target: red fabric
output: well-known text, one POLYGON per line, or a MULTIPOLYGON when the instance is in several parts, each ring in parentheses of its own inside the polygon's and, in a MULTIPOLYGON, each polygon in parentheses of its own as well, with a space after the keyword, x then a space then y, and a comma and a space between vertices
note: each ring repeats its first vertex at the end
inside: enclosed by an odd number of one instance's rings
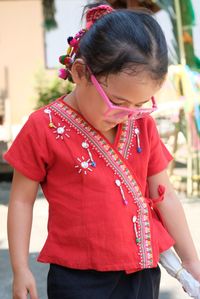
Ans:
POLYGON ((166 169, 169 163, 173 158, 165 146, 160 138, 155 122, 152 117, 148 117, 137 120, 137 126, 140 131, 140 141, 142 152, 138 154, 136 150, 137 148, 136 139, 135 144, 133 150, 133 155, 130 156, 129 162, 130 166, 134 169, 135 174, 137 177, 137 182, 144 195, 147 187, 146 183, 147 177, 154 175, 166 169))
MULTIPOLYGON (((135 240, 132 220, 132 216, 137 213, 137 208, 128 192, 124 189, 125 196, 129 203, 128 206, 123 205, 122 196, 115 184, 115 175, 110 167, 106 167, 105 163, 98 153, 90 149, 97 166, 85 175, 83 171, 79 174, 76 166, 79 158, 87 156, 87 151, 81 145, 84 138, 71 127, 69 133, 70 137, 65 137, 64 140, 56 139, 57 135, 48 125, 48 117, 43 108, 32 114, 27 122, 4 157, 12 166, 30 179, 40 182, 45 196, 49 203, 48 238, 39 256, 39 261, 43 262, 54 263, 73 268, 84 269, 94 269, 102 271, 117 270, 125 270, 130 273, 141 269, 138 258, 138 248, 135 240)), ((136 175, 143 194, 145 193, 147 176, 153 175, 165 169, 171 157, 159 138, 155 124, 152 118, 139 119, 137 125, 140 130, 142 153, 138 154, 136 150, 136 138, 134 138, 132 150, 127 163, 136 175)), ((167 249, 173 244, 173 240, 164 230, 158 222, 158 225, 152 224, 153 236, 154 267, 157 265, 160 251, 167 249), (161 241, 157 244, 159 237, 161 241)), ((118 131, 115 144, 120 140, 120 132, 118 131)), ((53 116, 55 121, 62 122, 61 118, 53 116)))

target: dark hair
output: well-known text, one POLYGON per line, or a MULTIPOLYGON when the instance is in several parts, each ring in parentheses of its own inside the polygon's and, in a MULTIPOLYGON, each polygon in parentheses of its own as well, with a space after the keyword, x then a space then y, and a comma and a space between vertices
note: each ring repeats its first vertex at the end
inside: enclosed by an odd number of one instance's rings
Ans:
POLYGON ((136 74, 143 71, 148 73, 152 79, 162 82, 167 72, 168 64, 168 54, 166 41, 163 33, 159 25, 149 12, 139 10, 119 9, 101 17, 91 27, 85 34, 80 41, 78 52, 76 57, 82 57, 93 73, 98 76, 118 73, 124 71, 136 74))

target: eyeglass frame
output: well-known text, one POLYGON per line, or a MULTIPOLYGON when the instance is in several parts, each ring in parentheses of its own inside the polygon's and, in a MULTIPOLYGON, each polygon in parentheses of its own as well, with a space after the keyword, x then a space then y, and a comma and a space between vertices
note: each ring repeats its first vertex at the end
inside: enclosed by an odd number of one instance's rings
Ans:
POLYGON ((152 104, 152 108, 136 108, 132 109, 125 107, 120 107, 113 104, 112 103, 107 95, 99 82, 89 68, 88 68, 90 75, 90 79, 92 83, 102 98, 108 109, 105 113, 104 116, 106 116, 108 115, 110 111, 117 111, 126 112, 128 117, 128 119, 138 119, 146 116, 157 110, 157 107, 154 96, 151 97, 152 104))

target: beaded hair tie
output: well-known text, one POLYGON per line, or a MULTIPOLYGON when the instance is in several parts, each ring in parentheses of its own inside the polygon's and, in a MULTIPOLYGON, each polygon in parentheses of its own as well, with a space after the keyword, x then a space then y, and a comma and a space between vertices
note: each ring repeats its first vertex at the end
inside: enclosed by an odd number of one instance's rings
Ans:
POLYGON ((86 16, 86 29, 83 29, 78 32, 74 37, 71 36, 67 38, 68 43, 67 54, 59 57, 59 62, 65 66, 65 68, 60 69, 58 74, 58 78, 59 77, 65 80, 70 77, 71 73, 70 72, 71 67, 75 59, 79 44, 80 40, 83 36, 90 28, 95 22, 103 16, 112 12, 114 9, 108 5, 99 5, 88 10, 86 16))
POLYGON ((69 45, 69 46, 67 50, 67 54, 59 57, 59 62, 64 65, 65 65, 65 68, 60 69, 59 72, 58 76, 63 79, 66 80, 70 75, 70 69, 74 61, 77 51, 80 39, 85 34, 86 30, 87 29, 82 29, 73 37, 69 36, 67 40, 69 45))
POLYGON ((95 21, 99 19, 103 16, 110 13, 115 10, 113 8, 107 5, 99 5, 101 6, 94 7, 88 10, 87 14, 86 15, 86 28, 88 29, 93 25, 95 21))

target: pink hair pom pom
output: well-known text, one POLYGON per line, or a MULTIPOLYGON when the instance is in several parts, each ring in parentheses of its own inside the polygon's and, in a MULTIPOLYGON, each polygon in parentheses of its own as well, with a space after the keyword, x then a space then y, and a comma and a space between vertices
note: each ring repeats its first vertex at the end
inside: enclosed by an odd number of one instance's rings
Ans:
POLYGON ((58 73, 58 77, 65 80, 68 78, 68 71, 67 70, 62 68, 63 69, 60 69, 58 73))
POLYGON ((110 13, 114 11, 114 10, 111 6, 103 4, 93 8, 89 9, 86 15, 86 28, 89 29, 95 22, 96 21, 105 15, 110 13))
POLYGON ((72 38, 74 39, 70 40, 70 43, 69 43, 71 47, 77 47, 78 46, 78 42, 76 38, 72 38))

